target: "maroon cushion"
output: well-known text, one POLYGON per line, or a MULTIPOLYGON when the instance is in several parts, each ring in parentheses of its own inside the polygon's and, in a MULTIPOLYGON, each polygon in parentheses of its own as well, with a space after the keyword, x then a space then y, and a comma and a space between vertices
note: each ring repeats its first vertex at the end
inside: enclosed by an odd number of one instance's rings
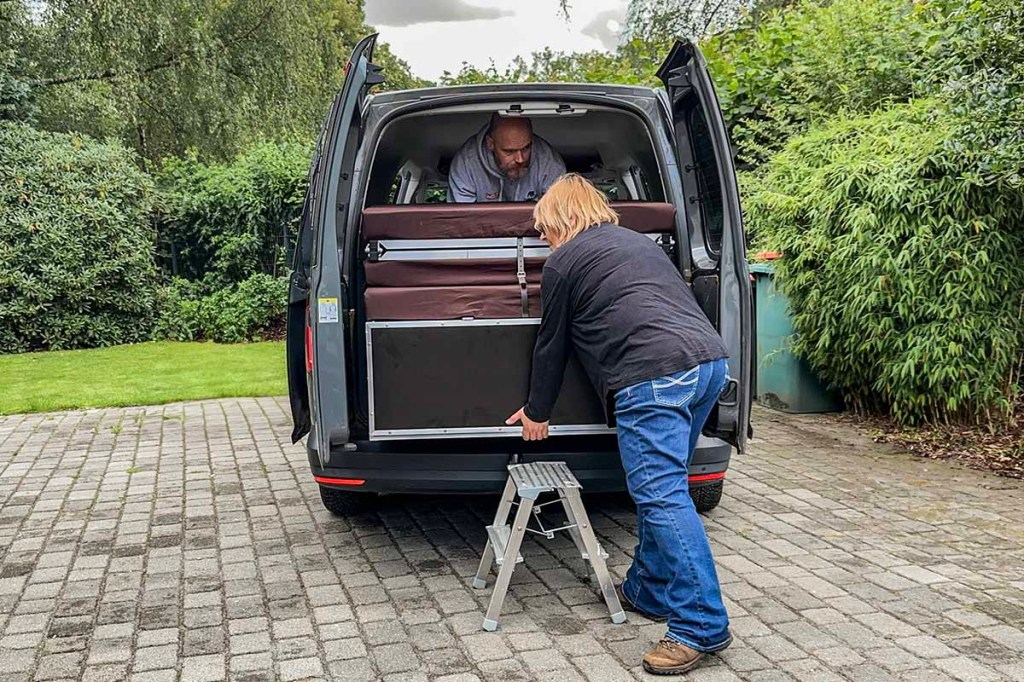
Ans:
MULTIPOLYGON (((370 207, 363 210, 362 232, 365 240, 396 239, 435 239, 521 237, 537 236, 532 215, 534 203, 480 203, 476 204, 437 204, 393 205, 370 207)), ((621 225, 642 233, 674 232, 675 210, 673 204, 658 202, 614 202, 610 205, 619 213, 621 225)))
MULTIPOLYGON (((460 319, 466 317, 485 319, 516 318, 522 316, 520 289, 517 285, 488 285, 484 286, 432 287, 368 287, 365 291, 366 319, 380 321, 460 319)), ((540 317, 540 286, 530 285, 528 289, 529 317, 540 317)))
MULTIPOLYGON (((365 262, 366 286, 375 287, 465 286, 470 285, 514 285, 518 283, 516 273, 517 267, 515 259, 471 259, 467 260, 393 261, 365 262)), ((524 263, 528 282, 539 284, 545 258, 527 258, 524 263)))

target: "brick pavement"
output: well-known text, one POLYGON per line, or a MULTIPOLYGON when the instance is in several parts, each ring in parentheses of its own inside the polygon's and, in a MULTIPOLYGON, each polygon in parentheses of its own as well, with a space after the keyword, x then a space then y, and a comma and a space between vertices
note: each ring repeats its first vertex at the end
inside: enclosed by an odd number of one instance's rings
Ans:
MULTIPOLYGON (((495 499, 389 497, 375 513, 340 520, 323 511, 301 447, 289 445, 285 399, 232 399, 160 406, 0 418, 0 680, 374 680, 644 680, 638 658, 663 629, 634 615, 627 625, 611 626, 601 603, 580 579, 580 563, 568 541, 527 541, 498 633, 484 633, 479 627, 488 594, 468 587, 495 499)), ((736 634, 735 645, 686 679, 713 682, 732 680, 972 681, 1024 680, 1024 485, 949 464, 913 459, 818 418, 795 418, 758 410, 752 453, 734 462, 721 506, 706 518, 736 634)), ((635 520, 622 496, 598 496, 587 505, 618 576, 628 567, 635 520)))

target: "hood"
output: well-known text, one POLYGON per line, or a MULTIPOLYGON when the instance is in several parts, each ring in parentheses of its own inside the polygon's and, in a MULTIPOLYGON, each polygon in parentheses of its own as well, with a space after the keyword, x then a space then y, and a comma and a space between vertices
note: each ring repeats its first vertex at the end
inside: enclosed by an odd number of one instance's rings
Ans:
POLYGON ((479 160, 484 169, 491 175, 500 180, 506 179, 504 175, 499 170, 495 161, 493 153, 486 148, 486 136, 489 125, 485 125, 476 135, 476 147, 479 160))

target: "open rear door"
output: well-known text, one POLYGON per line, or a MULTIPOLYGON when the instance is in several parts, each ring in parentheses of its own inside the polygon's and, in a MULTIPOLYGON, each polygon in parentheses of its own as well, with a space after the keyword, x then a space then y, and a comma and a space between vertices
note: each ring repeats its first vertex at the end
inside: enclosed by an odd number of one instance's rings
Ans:
POLYGON ((359 140, 360 110, 369 88, 384 81, 379 68, 371 63, 377 34, 359 41, 345 67, 346 76, 341 91, 335 96, 321 129, 312 161, 290 280, 287 328, 287 363, 290 398, 293 416, 293 443, 307 434, 315 422, 316 447, 322 464, 326 466, 331 444, 347 442, 349 431, 343 308, 346 297, 341 272, 341 263, 345 224, 348 215, 352 160, 359 140))
POLYGON ((729 352, 730 381, 708 423, 704 432, 725 439, 743 452, 749 432, 752 366, 752 300, 738 190, 730 144, 718 101, 703 57, 693 42, 678 40, 657 73, 666 88, 671 113, 674 141, 687 209, 687 219, 694 264, 693 289, 709 316, 716 324, 729 352))

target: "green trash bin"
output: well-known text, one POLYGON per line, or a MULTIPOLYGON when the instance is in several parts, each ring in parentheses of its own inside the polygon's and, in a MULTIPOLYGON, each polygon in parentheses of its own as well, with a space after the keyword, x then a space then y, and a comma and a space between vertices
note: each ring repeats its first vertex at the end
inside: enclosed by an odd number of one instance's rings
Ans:
POLYGON ((749 264, 755 286, 755 314, 756 358, 755 395, 759 403, 776 410, 792 413, 817 413, 841 411, 841 400, 826 388, 812 371, 806 361, 796 356, 790 349, 790 340, 795 334, 789 314, 788 303, 783 293, 774 286, 772 264, 765 262, 749 264))

